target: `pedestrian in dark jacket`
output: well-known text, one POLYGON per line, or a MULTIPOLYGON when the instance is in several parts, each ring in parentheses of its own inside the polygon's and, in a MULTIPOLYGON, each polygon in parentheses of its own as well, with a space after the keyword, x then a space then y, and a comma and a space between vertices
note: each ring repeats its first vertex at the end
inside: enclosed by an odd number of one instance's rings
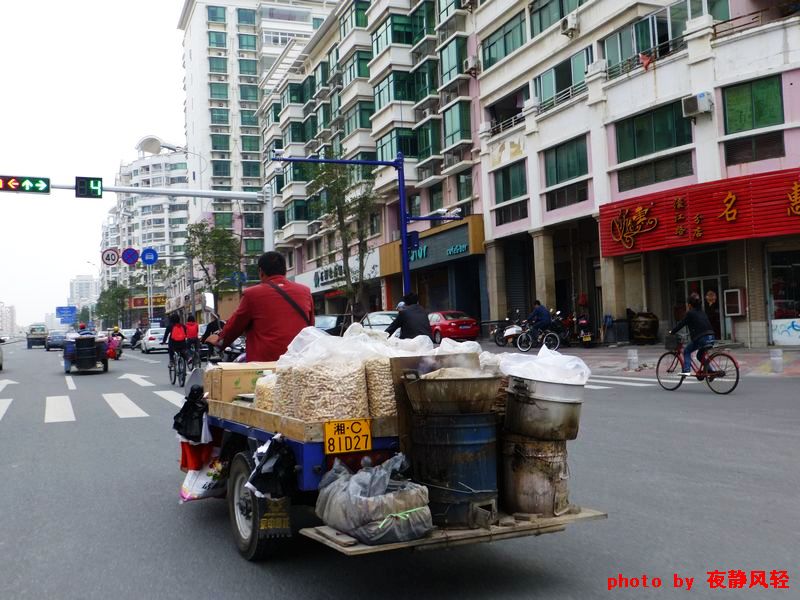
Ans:
POLYGON ((428 317, 428 311, 418 303, 419 299, 417 293, 411 292, 403 297, 404 308, 398 312, 398 316, 386 330, 386 333, 390 336, 399 328, 401 333, 400 337, 404 339, 409 339, 422 335, 431 337, 431 332, 430 323, 428 317))
POLYGON ((705 350, 713 345, 715 340, 713 327, 707 315, 703 312, 701 299, 698 294, 692 293, 688 299, 689 309, 683 319, 669 332, 673 334, 686 326, 689 330, 691 341, 684 346, 684 355, 683 374, 691 374, 691 353, 698 349, 697 359, 702 363, 705 350))

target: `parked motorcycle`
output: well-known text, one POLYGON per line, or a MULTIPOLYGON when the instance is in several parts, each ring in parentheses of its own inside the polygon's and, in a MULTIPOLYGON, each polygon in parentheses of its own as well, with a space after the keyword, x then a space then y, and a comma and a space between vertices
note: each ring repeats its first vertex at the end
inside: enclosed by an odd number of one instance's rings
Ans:
POLYGON ((510 343, 514 343, 517 337, 522 331, 521 322, 522 324, 522 315, 518 308, 514 313, 501 322, 494 325, 490 328, 490 337, 492 337, 497 345, 503 347, 510 343))
POLYGON ((516 338, 516 345, 519 350, 523 352, 527 352, 535 345, 538 347, 544 345, 551 350, 557 350, 560 345, 560 337, 548 328, 538 330, 538 334, 535 335, 528 325, 526 320, 521 327, 522 330, 516 338))
POLYGON ((552 314, 551 324, 549 329, 559 337, 559 346, 569 346, 573 325, 573 319, 571 315, 568 315, 562 318, 561 311, 555 310, 552 314))
POLYGON ((224 349, 224 362, 244 362, 244 359, 239 359, 246 354, 246 341, 244 337, 239 337, 229 346, 224 349))
POLYGON ((582 313, 577 318, 578 338, 583 347, 591 347, 593 340, 593 335, 590 324, 589 317, 586 313, 582 313))

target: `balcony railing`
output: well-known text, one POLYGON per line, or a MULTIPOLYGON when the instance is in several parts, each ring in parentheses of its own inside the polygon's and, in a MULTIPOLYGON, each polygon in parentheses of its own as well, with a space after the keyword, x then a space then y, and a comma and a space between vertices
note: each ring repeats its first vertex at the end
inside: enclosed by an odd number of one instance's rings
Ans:
POLYGON ((519 124, 524 122, 525 118, 522 113, 518 113, 500 122, 493 121, 491 124, 491 135, 496 135, 519 124))
POLYGON ((628 73, 643 65, 648 70, 650 65, 665 57, 681 51, 686 48, 686 41, 685 37, 678 37, 641 52, 615 65, 608 67, 607 72, 607 78, 612 79, 628 73))
POLYGON ((713 27, 713 39, 735 34, 743 31, 763 25, 770 22, 793 16, 800 15, 800 2, 795 2, 766 8, 717 23, 713 27))
POLYGON ((559 92, 554 96, 540 102, 538 109, 538 114, 548 111, 556 106, 566 102, 573 98, 578 96, 587 90, 587 86, 585 81, 576 84, 559 92))

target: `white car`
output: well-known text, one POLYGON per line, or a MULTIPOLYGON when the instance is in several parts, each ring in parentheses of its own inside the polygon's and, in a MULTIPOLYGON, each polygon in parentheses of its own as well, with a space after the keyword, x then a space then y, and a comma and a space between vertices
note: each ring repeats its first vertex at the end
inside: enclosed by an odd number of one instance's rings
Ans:
POLYGON ((154 351, 168 351, 168 345, 162 342, 163 337, 165 332, 165 328, 151 328, 146 331, 142 337, 141 342, 141 351, 147 354, 154 351))

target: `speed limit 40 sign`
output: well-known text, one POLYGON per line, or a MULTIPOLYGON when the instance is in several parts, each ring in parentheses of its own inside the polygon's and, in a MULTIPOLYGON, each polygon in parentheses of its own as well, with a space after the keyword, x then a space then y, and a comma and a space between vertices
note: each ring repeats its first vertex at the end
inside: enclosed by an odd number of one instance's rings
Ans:
POLYGON ((109 266, 113 266, 117 264, 120 260, 120 256, 118 250, 111 248, 102 251, 101 256, 102 261, 105 265, 109 266))

